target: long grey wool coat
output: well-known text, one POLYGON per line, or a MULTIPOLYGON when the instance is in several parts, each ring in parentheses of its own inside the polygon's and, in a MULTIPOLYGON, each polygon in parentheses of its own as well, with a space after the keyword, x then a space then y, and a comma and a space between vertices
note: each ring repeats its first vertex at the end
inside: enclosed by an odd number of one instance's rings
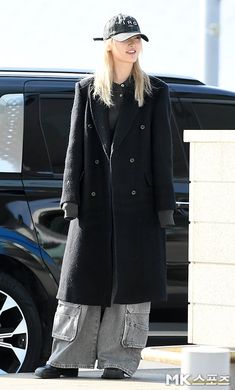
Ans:
POLYGON ((145 104, 140 108, 134 98, 134 88, 126 88, 116 127, 110 153, 109 152, 109 136, 108 107, 93 95, 93 76, 76 83, 74 103, 72 111, 70 133, 65 165, 61 203, 71 202, 79 205, 79 217, 71 221, 63 260, 60 283, 57 298, 68 302, 92 305, 110 306, 114 274, 117 287, 114 303, 129 304, 149 301, 157 302, 166 300, 165 230, 160 227, 157 210, 175 209, 175 203, 172 179, 172 145, 170 125, 170 108, 168 86, 158 78, 150 77, 153 90, 152 96, 145 96, 145 104))

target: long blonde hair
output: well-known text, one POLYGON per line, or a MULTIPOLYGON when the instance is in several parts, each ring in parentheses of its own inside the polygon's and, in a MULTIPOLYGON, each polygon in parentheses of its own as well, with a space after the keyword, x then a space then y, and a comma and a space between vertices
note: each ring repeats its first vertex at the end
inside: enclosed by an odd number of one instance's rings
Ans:
MULTIPOLYGON (((94 90, 93 92, 94 96, 98 96, 100 100, 104 103, 109 107, 113 105, 112 96, 112 87, 114 72, 114 66, 112 52, 107 48, 110 44, 110 40, 106 40, 104 46, 104 50, 103 63, 102 69, 96 72, 94 76, 94 90)), ((144 94, 151 95, 152 91, 151 85, 149 76, 141 69, 138 58, 132 67, 131 75, 133 76, 135 88, 135 93, 134 95, 139 107, 143 106, 144 102, 144 94)))

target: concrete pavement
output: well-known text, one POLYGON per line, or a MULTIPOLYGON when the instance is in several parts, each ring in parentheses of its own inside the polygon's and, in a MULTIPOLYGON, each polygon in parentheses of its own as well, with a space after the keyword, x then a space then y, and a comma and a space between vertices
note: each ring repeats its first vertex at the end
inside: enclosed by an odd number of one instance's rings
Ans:
POLYGON ((79 378, 65 378, 45 380, 35 377, 35 375, 31 373, 25 373, 4 375, 0 376, 0 390, 76 390, 82 389, 97 390, 162 390, 166 389, 174 390, 179 389, 179 386, 173 385, 166 385, 166 374, 170 374, 172 375, 179 374, 180 369, 172 365, 168 365, 164 364, 141 361, 139 368, 133 377, 122 380, 106 380, 100 379, 103 370, 99 370, 79 369, 79 378))

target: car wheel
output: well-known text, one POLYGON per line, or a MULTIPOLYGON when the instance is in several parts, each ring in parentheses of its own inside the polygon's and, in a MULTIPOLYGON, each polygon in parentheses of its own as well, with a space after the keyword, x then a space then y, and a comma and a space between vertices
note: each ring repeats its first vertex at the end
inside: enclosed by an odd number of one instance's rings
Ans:
POLYGON ((41 324, 37 309, 33 301, 28 292, 21 283, 20 283, 7 274, 3 273, 0 273, 0 374, 13 373, 21 371, 32 371, 39 360, 42 339, 41 324))

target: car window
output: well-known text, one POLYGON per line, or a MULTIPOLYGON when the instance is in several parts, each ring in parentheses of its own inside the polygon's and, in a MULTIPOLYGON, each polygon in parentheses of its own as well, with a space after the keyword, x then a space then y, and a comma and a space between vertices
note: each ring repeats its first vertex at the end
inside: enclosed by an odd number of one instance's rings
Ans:
POLYGON ((71 94, 56 95, 44 94, 40 94, 40 116, 42 129, 44 134, 51 162, 53 173, 63 173, 67 146, 69 133, 71 113, 73 102, 73 95, 71 94))
POLYGON ((198 119, 201 128, 210 130, 211 129, 235 129, 235 101, 230 103, 223 101, 218 102, 214 101, 202 101, 198 102, 193 100, 192 105, 195 113, 198 119))
MULTIPOLYGON (((189 143, 185 143, 183 140, 183 134, 184 130, 196 129, 200 129, 199 123, 195 114, 192 108, 190 100, 186 101, 179 101, 174 103, 173 105, 173 109, 175 121, 175 125, 177 126, 178 132, 182 147, 182 154, 184 157, 186 161, 187 166, 188 168, 189 156, 189 143)), ((187 174, 188 176, 188 172, 187 170, 187 174)))
POLYGON ((175 111, 175 103, 172 102, 172 106, 171 127, 172 132, 173 148, 173 170, 174 178, 184 178, 188 176, 188 165, 181 136, 180 131, 178 124, 176 120, 175 111))
POLYGON ((28 174, 36 173, 42 175, 52 175, 51 166, 48 155, 44 137, 41 128, 39 114, 39 95, 34 93, 26 93, 25 96, 24 128, 24 137, 23 158, 23 162, 22 169, 23 173, 28 174))

